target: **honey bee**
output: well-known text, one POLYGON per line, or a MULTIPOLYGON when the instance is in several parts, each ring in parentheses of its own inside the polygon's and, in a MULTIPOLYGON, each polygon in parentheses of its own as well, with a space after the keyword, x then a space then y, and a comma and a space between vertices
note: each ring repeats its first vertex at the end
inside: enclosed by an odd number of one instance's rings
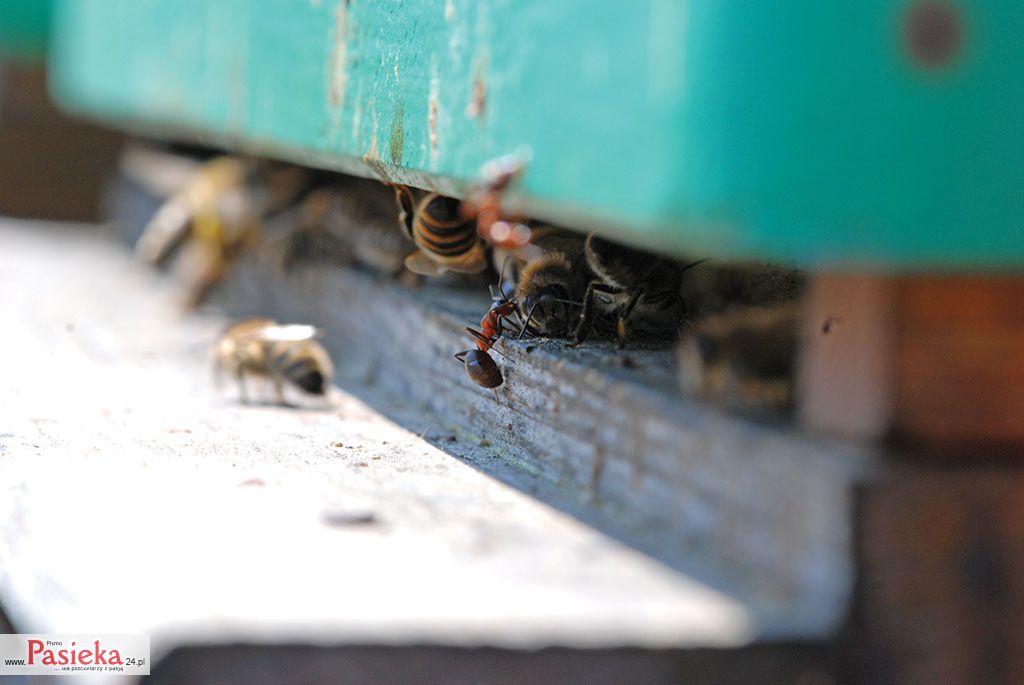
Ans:
POLYGON ((200 167, 194 178, 181 190, 173 195, 159 208, 145 228, 136 244, 136 255, 155 265, 163 265, 176 253, 181 253, 176 263, 189 288, 186 304, 193 308, 203 301, 209 290, 223 279, 233 258, 242 250, 258 241, 263 218, 287 205, 295 197, 307 191, 314 176, 305 170, 285 164, 260 163, 235 157, 222 156, 214 158, 200 167))
POLYGON ((429 192, 417 202, 409 188, 400 186, 395 189, 400 225, 405 233, 416 245, 418 250, 405 258, 405 265, 412 272, 426 276, 439 276, 448 271, 469 274, 479 273, 488 268, 484 244, 477 234, 475 221, 463 219, 459 214, 459 200, 429 192))
POLYGON ((164 263, 192 232, 197 239, 214 243, 222 249, 244 240, 252 228, 256 218, 251 210, 251 202, 244 196, 246 183, 250 174, 250 168, 242 159, 231 157, 216 157, 202 166, 191 181, 181 190, 170 197, 157 211, 144 229, 135 246, 136 254, 148 262, 157 265, 164 263))
POLYGON ((660 338, 676 335, 680 324, 687 315, 686 305, 679 293, 682 272, 702 262, 695 262, 681 268, 653 254, 627 248, 590 234, 584 244, 584 253, 587 266, 595 278, 587 286, 583 299, 581 313, 574 333, 576 345, 583 342, 593 330, 598 312, 615 322, 615 329, 620 347, 624 346, 626 339, 638 335, 660 338))
POLYGON ((787 412, 792 409, 795 368, 800 326, 800 312, 798 304, 787 303, 779 305, 731 309, 698 322, 693 332, 682 339, 678 351, 680 381, 684 393, 698 395, 725 408, 748 413, 787 412))
POLYGON ((554 250, 543 254, 525 264, 521 270, 517 282, 515 298, 522 320, 520 337, 525 334, 558 337, 566 336, 573 328, 580 314, 581 303, 580 298, 586 283, 585 273, 580 273, 581 254, 573 261, 562 251, 554 250))
POLYGON ((316 339, 321 336, 319 330, 313 326, 297 324, 282 325, 271 319, 261 318, 244 321, 231 326, 214 346, 215 370, 227 372, 237 380, 241 401, 248 403, 248 396, 245 381, 247 375, 266 377, 273 382, 278 403, 286 404, 283 385, 287 382, 312 395, 326 396, 333 374, 333 366, 329 356, 316 339))

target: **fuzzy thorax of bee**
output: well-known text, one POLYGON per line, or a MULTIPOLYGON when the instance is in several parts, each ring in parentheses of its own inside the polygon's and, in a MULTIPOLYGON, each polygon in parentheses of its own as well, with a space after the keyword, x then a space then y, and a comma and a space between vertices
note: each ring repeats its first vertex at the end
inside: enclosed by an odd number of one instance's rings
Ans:
POLYGON ((580 310, 580 295, 584 280, 566 254, 556 251, 546 253, 522 266, 518 280, 515 298, 523 315, 523 330, 535 334, 555 337, 566 335, 575 324, 580 310))

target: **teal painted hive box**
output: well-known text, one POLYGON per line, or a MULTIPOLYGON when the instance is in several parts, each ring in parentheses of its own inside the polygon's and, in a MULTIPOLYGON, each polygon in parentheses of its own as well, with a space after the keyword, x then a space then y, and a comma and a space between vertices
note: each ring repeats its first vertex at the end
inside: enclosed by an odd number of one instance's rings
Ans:
POLYGON ((208 141, 228 147, 463 194, 489 158, 517 152, 530 160, 514 198, 543 217, 666 251, 775 258, 816 267, 927 268, 1020 268, 1024 260, 1024 4, 1017 0, 862 0, 858 2, 678 0, 159 0, 58 0, 52 61, 54 93, 67 108, 113 124, 161 135, 208 141))
POLYGON ((4 0, 0 5, 0 59, 5 60, 32 61, 41 60, 45 55, 50 22, 51 0, 4 0))

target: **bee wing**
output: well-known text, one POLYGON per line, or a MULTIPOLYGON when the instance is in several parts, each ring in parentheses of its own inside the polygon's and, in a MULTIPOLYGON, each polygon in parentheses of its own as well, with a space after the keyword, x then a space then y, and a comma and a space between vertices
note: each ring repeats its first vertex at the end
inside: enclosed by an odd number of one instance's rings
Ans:
POLYGON ((164 261, 183 240, 190 226, 194 216, 185 196, 179 193, 168 200, 159 208, 143 230, 135 246, 135 253, 149 263, 158 264, 164 261))
POLYGON ((433 277, 442 275, 446 270, 421 251, 418 250, 405 258, 405 267, 414 273, 424 276, 433 277))
POLYGON ((450 262, 445 265, 447 269, 458 273, 469 274, 474 274, 482 272, 486 269, 488 264, 485 252, 481 244, 478 244, 474 249, 461 256, 456 260, 450 262))
POLYGON ((323 331, 315 326, 303 324, 278 324, 264 327, 251 333, 250 338, 268 342, 299 342, 322 337, 323 331))

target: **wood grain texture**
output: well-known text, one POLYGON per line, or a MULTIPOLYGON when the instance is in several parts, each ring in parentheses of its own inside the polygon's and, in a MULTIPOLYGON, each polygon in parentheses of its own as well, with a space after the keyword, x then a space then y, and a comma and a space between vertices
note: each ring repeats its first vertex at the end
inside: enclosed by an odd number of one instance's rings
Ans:
MULTIPOLYGON (((151 633, 155 659, 182 645, 430 645, 466 648, 490 646, 515 652, 559 645, 582 649, 675 649, 740 647, 755 639, 752 613, 737 600, 667 567, 525 494, 528 479, 476 444, 466 444, 464 460, 454 459, 420 437, 423 414, 414 413, 417 431, 409 431, 350 393, 338 391, 330 404, 289 395, 295 406, 240 405, 231 389, 214 387, 207 350, 227 323, 221 315, 181 316, 173 286, 89 229, 6 222, 0 222, 0 285, 8 295, 0 303, 7 334, 0 366, 0 603, 19 630, 58 634, 85 626, 96 633, 151 633), (480 463, 520 484, 516 490, 474 468, 480 463)), ((447 445, 448 432, 434 438, 447 445)))

